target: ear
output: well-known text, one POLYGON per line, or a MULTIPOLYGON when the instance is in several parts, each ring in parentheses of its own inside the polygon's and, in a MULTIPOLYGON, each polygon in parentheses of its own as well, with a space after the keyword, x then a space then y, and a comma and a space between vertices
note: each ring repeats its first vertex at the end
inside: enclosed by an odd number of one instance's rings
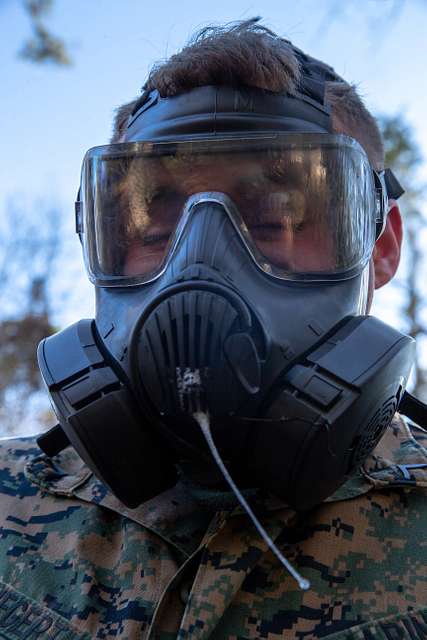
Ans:
POLYGON ((390 207, 385 228, 382 234, 375 244, 373 255, 373 260, 375 279, 375 290, 381 287, 392 279, 399 265, 402 239, 402 221, 400 211, 396 201, 390 199, 389 203, 390 207))

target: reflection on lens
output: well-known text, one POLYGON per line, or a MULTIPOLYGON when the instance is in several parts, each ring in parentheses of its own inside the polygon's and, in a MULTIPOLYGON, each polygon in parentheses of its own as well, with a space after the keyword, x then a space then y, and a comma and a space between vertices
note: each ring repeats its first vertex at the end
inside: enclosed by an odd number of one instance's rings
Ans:
POLYGON ((88 233, 85 243, 90 271, 97 278, 129 278, 141 282, 158 274, 168 258, 188 198, 200 192, 222 192, 232 200, 238 211, 236 225, 243 230, 243 237, 253 257, 269 264, 277 275, 287 278, 299 274, 331 274, 343 272, 365 262, 375 239, 375 194, 369 162, 357 143, 341 136, 322 134, 308 136, 312 141, 309 145, 307 135, 289 134, 272 139, 201 141, 171 145, 151 144, 148 155, 141 142, 96 149, 87 159, 87 179, 84 208, 88 233))

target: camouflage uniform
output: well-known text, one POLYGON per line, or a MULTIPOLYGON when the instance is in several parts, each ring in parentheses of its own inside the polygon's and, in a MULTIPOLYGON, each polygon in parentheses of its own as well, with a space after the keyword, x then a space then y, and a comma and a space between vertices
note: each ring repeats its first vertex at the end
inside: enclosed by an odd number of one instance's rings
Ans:
POLYGON ((397 417, 365 466, 330 499, 304 517, 272 500, 257 507, 264 526, 292 563, 311 581, 311 590, 302 592, 268 549, 239 507, 212 513, 202 510, 181 485, 133 510, 127 510, 89 471, 70 448, 52 460, 41 454, 31 438, 3 441, 0 465, 0 638, 9 640, 146 639, 226 639, 230 640, 328 637, 335 640, 419 640, 427 638, 427 532, 427 469, 425 432, 418 428, 411 430, 397 417))

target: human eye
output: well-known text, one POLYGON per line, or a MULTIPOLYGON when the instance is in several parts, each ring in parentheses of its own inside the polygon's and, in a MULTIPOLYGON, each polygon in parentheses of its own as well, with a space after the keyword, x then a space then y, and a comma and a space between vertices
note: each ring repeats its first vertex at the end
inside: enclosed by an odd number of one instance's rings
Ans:
POLYGON ((183 195, 178 190, 165 186, 163 187, 158 187, 151 193, 147 199, 147 203, 148 213, 151 215, 155 215, 156 213, 165 215, 169 214, 183 203, 183 195))

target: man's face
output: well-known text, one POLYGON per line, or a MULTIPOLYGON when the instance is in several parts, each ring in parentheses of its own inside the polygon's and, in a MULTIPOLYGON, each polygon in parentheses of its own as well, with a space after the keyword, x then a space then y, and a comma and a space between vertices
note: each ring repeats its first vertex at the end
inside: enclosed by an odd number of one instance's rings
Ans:
POLYGON ((252 240, 262 255, 275 267, 293 272, 326 271, 333 269, 335 259, 333 231, 327 221, 318 215, 327 194, 321 180, 318 186, 318 194, 313 198, 313 184, 304 179, 296 166, 281 166, 266 153, 259 153, 254 157, 248 157, 243 154, 235 154, 227 157, 202 154, 195 156, 171 156, 133 161, 121 187, 129 211, 127 235, 128 243, 124 268, 125 274, 130 276, 149 273, 159 266, 163 258, 170 238, 177 224, 185 203, 190 196, 202 192, 217 191, 228 195, 237 207, 252 240))

